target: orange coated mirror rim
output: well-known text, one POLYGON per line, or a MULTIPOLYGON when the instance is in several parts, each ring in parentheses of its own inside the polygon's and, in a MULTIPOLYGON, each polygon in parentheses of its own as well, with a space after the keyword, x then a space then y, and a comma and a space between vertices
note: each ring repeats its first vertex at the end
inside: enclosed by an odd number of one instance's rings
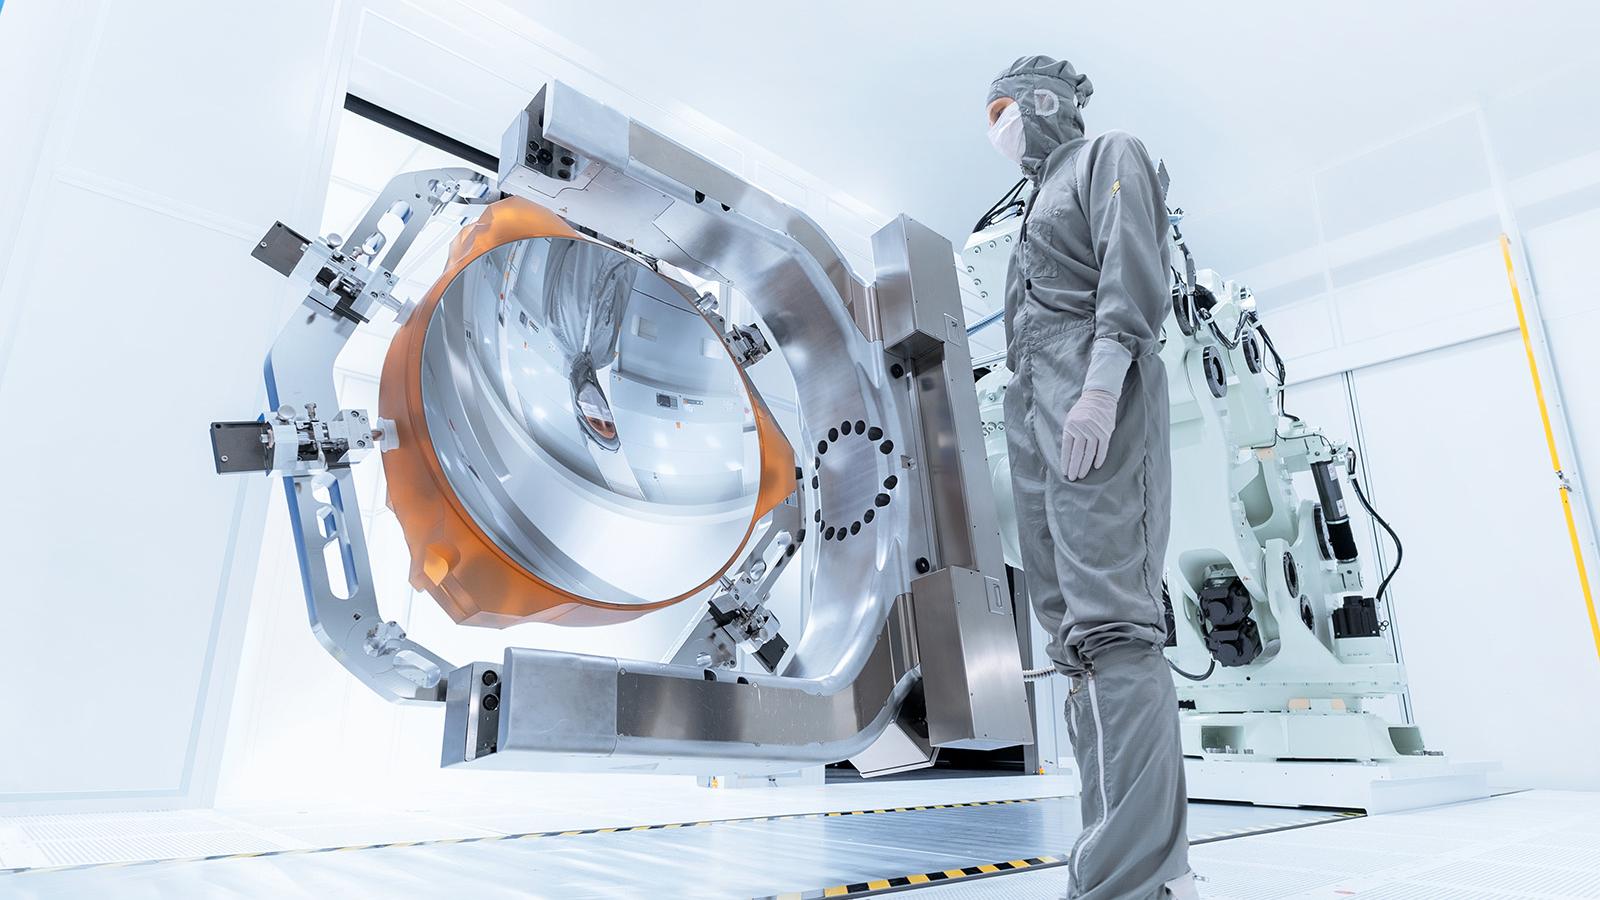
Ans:
POLYGON ((379 415, 394 423, 396 444, 382 454, 388 486, 388 504, 398 520, 411 555, 410 583, 433 597, 458 623, 500 628, 529 621, 585 626, 624 622, 699 594, 740 558, 759 519, 793 493, 796 485, 794 451, 746 374, 739 369, 755 414, 761 466, 756 506, 743 538, 726 563, 692 590, 651 603, 621 604, 582 596, 554 586, 520 565, 480 528, 450 486, 428 433, 422 398, 422 360, 427 328, 450 283, 472 262, 495 248, 523 239, 554 238, 589 241, 553 212, 521 198, 507 198, 492 204, 453 240, 446 269, 394 336, 381 370, 379 415))

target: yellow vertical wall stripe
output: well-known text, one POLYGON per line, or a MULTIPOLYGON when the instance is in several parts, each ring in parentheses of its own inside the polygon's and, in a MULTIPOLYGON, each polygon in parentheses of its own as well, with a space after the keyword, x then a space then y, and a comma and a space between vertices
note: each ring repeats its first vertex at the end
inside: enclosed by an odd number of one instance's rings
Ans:
POLYGON ((1558 490, 1592 634, 1597 654, 1600 654, 1600 619, 1597 614, 1579 533, 1571 503, 1571 493, 1564 478, 1563 469, 1543 389, 1537 361, 1513 262, 1509 237, 1501 234, 1500 243, 1512 296, 1552 466, 1560 481, 1558 490))

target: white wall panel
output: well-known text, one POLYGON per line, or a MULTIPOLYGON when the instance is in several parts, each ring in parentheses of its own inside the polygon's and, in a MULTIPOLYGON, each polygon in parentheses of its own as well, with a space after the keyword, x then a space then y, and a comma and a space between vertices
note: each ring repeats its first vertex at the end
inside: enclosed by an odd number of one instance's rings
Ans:
MULTIPOLYGON (((0 283, 4 283, 14 242, 28 206, 27 198, 36 185, 30 178, 47 146, 59 133, 55 111, 78 70, 75 55, 63 49, 84 38, 85 22, 93 22, 99 8, 95 0, 11 0, 0 25, 0 83, 9 88, 0 92, 0 122, 5 122, 6 136, 0 143, 0 170, 19 176, 9 184, 7 202, 0 203, 0 283), (27 89, 10 89, 25 84, 27 89)), ((0 304, 0 359, 4 358, 11 333, 12 309, 0 304)))
POLYGON ((1361 370, 1353 374, 1376 502, 1405 540, 1406 562, 1394 584, 1402 603, 1399 618, 1416 719, 1430 744, 1457 757, 1503 761, 1498 783, 1540 787, 1600 789, 1600 766, 1593 748, 1600 744, 1600 718, 1592 714, 1592 698, 1600 694, 1600 662, 1595 657, 1518 336, 1505 334, 1361 370))
POLYGON ((1489 189, 1490 172, 1475 116, 1470 113, 1450 118, 1388 142, 1316 173, 1315 182, 1324 238, 1337 238, 1400 218, 1426 208, 1489 189), (1417 160, 1427 160, 1427 165, 1418 165, 1417 160))
MULTIPOLYGON (((238 278, 239 239, 179 221, 153 222, 149 209, 73 188, 57 188, 57 205, 40 226, 51 234, 68 235, 87 221, 119 237, 86 256, 75 241, 49 241, 33 261, 47 283, 18 323, 20 333, 0 395, 0 415, 50 439, 49 477, 16 478, 6 489, 16 514, 0 518, 0 545, 15 553, 2 644, 27 685, 0 700, 0 716, 12 722, 56 721, 51 741, 23 742, 0 772, 0 794, 174 788, 182 782, 200 688, 205 684, 219 580, 240 483, 212 477, 203 417, 222 412, 222 400, 255 396, 254 374, 229 364, 233 352, 226 342, 193 342, 193 331, 155 326, 174 319, 205 322, 213 297, 136 295, 140 302, 93 302, 95 293, 126 299, 116 287, 167 255, 176 240, 193 256, 187 275, 214 284, 238 278), (115 421, 115 448, 107 446, 102 425, 115 421), (102 739, 115 734, 119 753, 106 754, 102 739), (164 300, 167 314, 152 316, 152 307, 164 300), (63 695, 79 699, 63 708, 63 695)), ((260 334, 278 318, 265 277, 251 273, 239 293, 255 300, 230 316, 230 328, 260 334)), ((0 449, 0 465, 13 472, 41 472, 36 441, 7 441, 0 449)))
POLYGON ((1600 248, 1600 208, 1527 231, 1523 235, 1541 310, 1548 327, 1553 331, 1567 331, 1570 324, 1560 321, 1569 316, 1600 311, 1600 283, 1597 279, 1595 260, 1600 248))
POLYGON ((247 223, 251 232, 282 214, 284 193, 264 190, 261 185, 303 185, 307 154, 323 134, 322 107, 331 10, 327 3, 273 4, 242 10, 232 5, 168 1, 153 3, 107 3, 102 40, 87 76, 93 88, 84 92, 61 164, 176 198, 247 223), (244 85, 271 87, 269 91, 240 93, 244 85))
POLYGON ((1348 346, 1386 338, 1420 329, 1435 331, 1449 320, 1487 308, 1498 311, 1508 328, 1515 322, 1499 248, 1490 242, 1479 247, 1335 292, 1343 340, 1348 346))
POLYGON ((1291 378, 1298 381, 1362 367, 1514 329, 1517 324, 1497 244, 1485 241, 1469 250, 1426 261, 1334 291, 1323 298, 1285 308, 1268 308, 1262 315, 1284 355, 1292 361, 1291 378))
POLYGON ((25 222, 0 286, 0 306, 15 311, 0 358, 0 417, 38 439, 2 443, 0 462, 10 474, 0 526, 0 551, 9 578, 0 598, 0 650, 16 681, 0 698, 0 810, 193 805, 210 799, 266 492, 264 480, 222 479, 211 473, 208 421, 252 416, 261 408, 260 358, 284 311, 281 282, 248 256, 255 238, 275 216, 314 216, 320 201, 321 162, 311 152, 326 136, 331 6, 319 0, 228 7, 159 0, 140 4, 102 2, 52 10, 73 24, 36 52, 58 58, 69 83, 54 106, 35 169, 14 173, 26 188, 25 222))

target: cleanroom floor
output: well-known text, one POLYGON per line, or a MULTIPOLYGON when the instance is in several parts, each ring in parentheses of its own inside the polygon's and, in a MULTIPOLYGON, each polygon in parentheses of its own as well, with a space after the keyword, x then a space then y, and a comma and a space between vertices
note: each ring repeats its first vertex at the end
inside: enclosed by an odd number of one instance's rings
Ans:
MULTIPOLYGON (((174 812, 0 818, 0 873, 0 897, 390 897, 402 892, 485 898, 717 898, 862 896, 893 891, 922 894, 921 900, 961 897, 1051 898, 1065 892, 1065 853, 1079 829, 1076 799, 1059 795, 1070 779, 1020 777, 707 792, 717 817, 648 819, 596 809, 588 816, 487 808, 405 816, 317 812, 174 812)), ((1194 803, 1189 811, 1193 858, 1211 900, 1264 900, 1282 897, 1464 898, 1493 897, 1600 897, 1600 794, 1535 792, 1371 818, 1329 811, 1194 803)))
MULTIPOLYGON (((1325 825, 1206 842, 1191 848, 1191 862, 1202 880, 1201 895, 1208 900, 1488 900, 1502 898, 1600 898, 1600 793, 1532 791, 1408 812, 1350 818, 1325 825)), ((1064 896, 1068 883, 1064 866, 917 889, 910 894, 917 900, 1042 900, 1064 896)))

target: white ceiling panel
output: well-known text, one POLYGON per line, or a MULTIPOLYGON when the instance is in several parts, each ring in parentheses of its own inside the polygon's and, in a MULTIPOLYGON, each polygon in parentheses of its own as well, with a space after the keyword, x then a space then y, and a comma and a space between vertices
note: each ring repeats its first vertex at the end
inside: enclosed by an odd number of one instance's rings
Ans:
MULTIPOLYGON (((614 83, 640 85, 736 130, 886 214, 904 211, 924 220, 959 244, 973 221, 1016 175, 987 145, 981 115, 988 83, 997 71, 1019 55, 1040 52, 1070 58, 1098 87, 1087 114, 1091 130, 1130 129, 1167 160, 1175 178, 1173 200, 1194 212, 1236 205, 1244 197, 1277 189, 1285 175, 1306 176, 1591 57, 1597 15, 1588 4, 1565 0, 1509 6, 1484 0, 1447 0, 1402 4, 1369 0, 1323 5, 1244 0, 1227 4, 1049 2, 990 7, 936 0, 926 2, 766 4, 718 0, 668 6, 644 0, 613 0, 603 8, 552 0, 474 0, 479 4, 514 8, 534 30, 560 35, 614 83)), ((1593 80, 1569 78, 1546 117, 1578 119, 1600 94, 1593 80)), ((1549 121, 1558 138, 1572 130, 1549 121)))

